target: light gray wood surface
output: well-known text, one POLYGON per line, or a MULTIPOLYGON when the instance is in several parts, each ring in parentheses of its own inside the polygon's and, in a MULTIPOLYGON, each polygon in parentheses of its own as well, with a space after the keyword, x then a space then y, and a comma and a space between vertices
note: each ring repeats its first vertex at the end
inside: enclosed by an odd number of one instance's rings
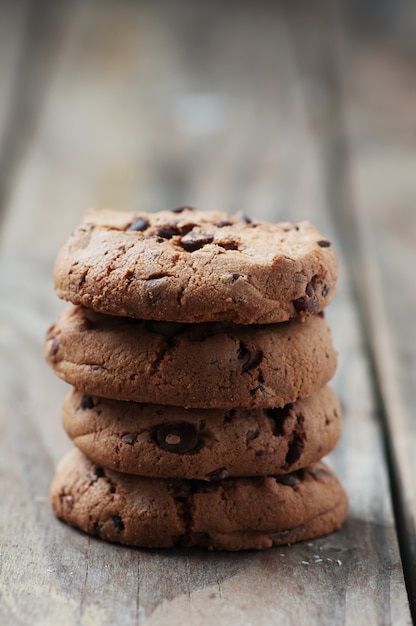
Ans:
POLYGON ((399 2, 396 19, 385 19, 381 2, 377 20, 360 20, 358 6, 320 0, 312 11, 304 1, 298 6, 267 2, 251 3, 82 0, 51 3, 3 3, 0 8, 0 81, 3 97, 0 108, 0 152, 9 180, 0 175, 0 503, 0 624, 40 625, 311 624, 412 624, 405 578, 413 603, 415 575, 414 404, 415 340, 410 318, 415 296, 414 134, 416 89, 410 3, 399 2), (208 553, 198 550, 132 550, 99 542, 56 521, 46 496, 55 465, 70 446, 60 423, 60 406, 68 387, 51 373, 43 359, 43 337, 63 306, 52 290, 52 264, 58 250, 88 207, 154 211, 186 203, 205 209, 242 210, 260 220, 311 220, 333 243, 340 258, 341 272, 337 295, 327 314, 340 359, 333 385, 343 406, 344 427, 341 441, 328 460, 349 492, 350 512, 342 531, 321 539, 258 553, 208 553))

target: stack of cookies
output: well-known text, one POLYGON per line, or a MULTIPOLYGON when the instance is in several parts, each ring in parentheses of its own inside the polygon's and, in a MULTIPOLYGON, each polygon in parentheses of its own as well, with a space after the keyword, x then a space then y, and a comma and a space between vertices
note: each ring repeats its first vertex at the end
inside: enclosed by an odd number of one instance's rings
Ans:
POLYGON ((56 294, 71 303, 47 334, 46 357, 56 374, 73 386, 63 405, 63 426, 76 447, 59 463, 49 494, 57 517, 102 539, 139 547, 199 546, 227 550, 260 549, 324 535, 340 527, 347 513, 347 498, 335 475, 321 459, 333 449, 340 435, 341 415, 337 397, 327 385, 336 370, 336 355, 323 310, 333 297, 337 276, 337 259, 330 244, 311 224, 268 224, 236 216, 181 207, 152 214, 90 211, 57 256, 54 274, 56 294))

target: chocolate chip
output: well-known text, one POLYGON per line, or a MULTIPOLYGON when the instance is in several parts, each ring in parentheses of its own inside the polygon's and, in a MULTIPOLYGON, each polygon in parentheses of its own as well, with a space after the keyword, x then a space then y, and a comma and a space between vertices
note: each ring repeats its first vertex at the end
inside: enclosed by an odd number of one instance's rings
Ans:
POLYGON ((261 362, 263 357, 263 352, 260 350, 256 350, 252 352, 242 343, 240 342, 238 353, 238 357, 244 359, 244 362, 242 366, 242 372, 246 372, 251 370, 258 366, 261 362))
POLYGON ((224 478, 226 474, 226 469, 225 467, 221 467, 206 474, 205 478, 211 481, 215 481, 220 480, 224 478))
POLYGON ((313 283, 312 281, 308 283, 305 289, 305 291, 306 295, 310 298, 314 296, 315 294, 315 288, 313 283))
POLYGON ((181 213, 186 210, 193 211, 197 210, 196 209, 192 207, 188 206, 179 206, 170 210, 174 213, 181 213))
POLYGON ((224 423, 228 423, 232 421, 234 416, 236 412, 236 409, 230 409, 224 417, 224 423))
POLYGON ((235 272, 231 274, 233 282, 234 282, 239 279, 242 275, 236 272, 235 272))
POLYGON ((289 467, 299 460, 301 456, 304 446, 305 435, 304 430, 304 417, 301 413, 296 416, 297 418, 296 424, 293 432, 293 436, 291 441, 289 444, 288 451, 285 458, 286 467, 289 467))
POLYGON ((158 227, 156 231, 157 235, 165 239, 171 239, 172 237, 180 235, 180 231, 178 227, 176 225, 172 224, 165 224, 167 225, 162 225, 158 227))
POLYGON ((267 416, 268 417, 273 420, 274 424, 273 433, 274 436, 284 436, 284 422, 293 406, 291 403, 281 407, 277 407, 265 409, 264 411, 267 416))
POLYGON ((323 285, 321 292, 322 296, 325 297, 328 295, 329 289, 327 285, 323 285))
POLYGON ((327 247, 331 246, 331 242, 327 240, 320 240, 316 242, 320 247, 327 247))
POLYGON ((315 275, 310 282, 306 285, 305 292, 305 296, 299 298, 293 301, 293 305, 298 312, 305 311, 311 314, 316 314, 319 309, 319 301, 316 295, 316 290, 315 285, 319 280, 315 275))
POLYGON ((188 252, 193 252, 212 242, 214 238, 212 234, 200 232, 191 231, 181 239, 180 245, 188 252))
POLYGON ((224 220, 223 220, 215 223, 215 224, 218 228, 222 228, 227 226, 231 226, 232 224, 232 222, 224 220))
POLYGON ((301 482, 301 473, 299 472, 293 472, 289 474, 284 474, 275 476, 275 479, 277 483, 287 486, 293 487, 297 485, 301 482))
POLYGON ((238 217, 238 221, 241 223, 248 224, 252 224, 252 219, 246 215, 244 214, 243 214, 238 217))
POLYGON ((242 368, 242 372, 246 372, 251 370, 258 366, 261 362, 263 358, 263 353, 261 350, 257 350, 252 353, 249 353, 248 359, 247 360, 244 364, 242 368))
POLYGON ((239 244, 240 243, 234 240, 230 239, 229 240, 215 241, 214 243, 219 246, 227 250, 238 250, 239 244))
POLYGON ((285 464, 288 468, 300 459, 303 450, 304 444, 303 437, 299 435, 295 435, 293 439, 289 445, 288 451, 285 458, 285 464))
POLYGON ((105 477, 105 472, 103 467, 98 465, 94 465, 94 466, 92 469, 92 473, 97 479, 100 478, 105 477))
POLYGON ((143 231, 147 229, 149 227, 150 223, 146 220, 142 218, 138 217, 132 223, 129 227, 128 230, 133 231, 143 231))
POLYGON ((127 433, 122 436, 122 441, 127 444, 132 446, 136 443, 139 433, 137 432, 133 432, 131 433, 127 433))
POLYGON ((120 516, 116 514, 111 517, 111 519, 115 528, 118 532, 122 532, 125 528, 125 526, 120 516))
POLYGON ((94 402, 92 397, 88 395, 83 395, 81 399, 81 403, 80 405, 82 410, 93 409, 94 407, 94 402))
POLYGON ((254 429, 256 430, 251 430, 247 431, 246 436, 246 443, 255 439, 259 436, 260 432, 258 429, 254 429))
POLYGON ((156 431, 156 441, 161 448, 167 451, 180 454, 188 452, 194 449, 198 443, 198 432, 194 425, 186 422, 175 422, 171 423, 167 423, 159 426, 156 431))

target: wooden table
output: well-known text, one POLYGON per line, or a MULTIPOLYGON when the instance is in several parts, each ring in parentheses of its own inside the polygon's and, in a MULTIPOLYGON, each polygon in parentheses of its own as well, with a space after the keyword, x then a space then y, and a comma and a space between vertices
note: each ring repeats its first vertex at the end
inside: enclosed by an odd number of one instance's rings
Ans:
POLYGON ((416 308, 416 40, 414 3, 408 1, 368 3, 319 0, 315 2, 119 0, 18 0, 0 5, 0 502, 0 624, 5 625, 160 625, 411 624, 416 614, 416 452, 416 327, 412 315, 416 308), (54 376, 42 359, 44 332, 64 306, 52 289, 52 265, 57 252, 87 207, 153 211, 187 203, 204 209, 241 210, 260 220, 310 220, 333 242, 341 262, 340 288, 327 313, 340 359, 333 386, 342 401, 344 420, 343 438, 329 459, 351 498, 349 517, 341 531, 318 540, 257 553, 207 553, 196 550, 149 551, 120 548, 88 537, 55 520, 46 495, 55 464, 71 446, 60 424, 60 407, 68 386, 54 376))

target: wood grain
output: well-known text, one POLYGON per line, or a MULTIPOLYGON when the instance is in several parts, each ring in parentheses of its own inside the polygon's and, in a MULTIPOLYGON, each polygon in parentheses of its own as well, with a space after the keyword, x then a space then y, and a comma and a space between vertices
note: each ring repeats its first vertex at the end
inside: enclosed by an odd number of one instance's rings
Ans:
POLYGON ((416 164, 416 143, 412 134, 415 127, 416 81, 414 75, 414 48, 407 40, 407 27, 402 23, 400 45, 390 39, 364 54, 359 53, 366 48, 363 37, 352 39, 347 30, 340 42, 339 59, 346 136, 345 174, 354 211, 347 222, 346 236, 355 249, 354 260, 351 265, 356 283, 369 344, 380 416, 383 425, 391 476, 400 543, 411 606, 414 620, 416 615, 416 499, 413 479, 416 469, 413 446, 416 431, 413 417, 416 406, 414 396, 416 351, 415 331, 409 315, 415 304, 416 282, 414 275, 416 216, 413 201, 416 190, 415 168, 416 164), (382 94, 379 98, 375 108, 375 94, 382 94))
MULTIPOLYGON (((0 396, 0 495, 1 501, 0 622, 9 624, 122 625, 203 624, 411 624, 397 539, 382 425, 377 417, 372 374, 351 281, 349 248, 328 200, 327 150, 332 150, 337 132, 343 132, 331 107, 331 73, 318 60, 334 51, 336 40, 325 35, 328 25, 337 34, 344 18, 331 12, 329 2, 319 2, 317 12, 289 12, 276 3, 220 3, 162 2, 103 1, 73 4, 66 14, 52 67, 39 49, 34 63, 49 76, 42 98, 41 110, 27 140, 8 201, 0 234, 0 396), (331 239, 340 257, 342 269, 338 293, 327 314, 339 355, 339 366, 333 382, 344 410, 344 432, 340 443, 329 459, 350 495, 350 514, 342 531, 314 541, 258 553, 231 554, 181 550, 163 551, 128 550, 89 538, 55 520, 46 495, 55 464, 70 446, 59 421, 60 407, 67 387, 42 362, 43 333, 64 305, 53 294, 51 274, 54 255, 89 206, 152 211, 186 202, 205 208, 240 210, 263 219, 310 219, 331 239)), ((398 268, 414 257, 409 245, 397 261, 398 268)), ((383 228, 374 245, 382 245, 388 229, 383 228)), ((389 313, 384 313, 383 324, 391 330, 389 313)), ((364 188, 369 172, 361 168, 364 188)))

